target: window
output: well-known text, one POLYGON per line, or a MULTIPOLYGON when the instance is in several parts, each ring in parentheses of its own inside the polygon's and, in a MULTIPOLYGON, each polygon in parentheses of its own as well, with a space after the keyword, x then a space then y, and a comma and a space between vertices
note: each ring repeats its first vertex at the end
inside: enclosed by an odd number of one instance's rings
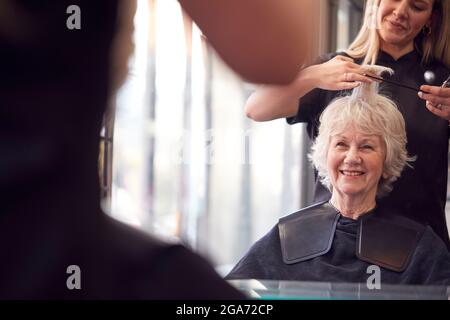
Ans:
POLYGON ((246 118, 244 112, 245 101, 254 88, 232 72, 206 43, 199 30, 182 12, 177 1, 173 0, 139 1, 135 22, 135 52, 130 64, 130 77, 117 96, 114 135, 112 197, 109 211, 114 217, 147 231, 183 242, 210 258, 217 265, 233 265, 251 245, 276 223, 279 217, 300 209, 303 195, 300 181, 305 181, 303 168, 310 170, 304 158, 307 149, 303 148, 305 137, 302 126, 288 126, 284 119, 263 123, 255 123, 246 118))

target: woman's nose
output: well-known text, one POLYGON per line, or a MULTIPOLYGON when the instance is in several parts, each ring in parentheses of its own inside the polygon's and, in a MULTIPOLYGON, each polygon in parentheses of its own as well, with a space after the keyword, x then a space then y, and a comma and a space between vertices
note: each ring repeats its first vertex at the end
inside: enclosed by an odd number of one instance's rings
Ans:
POLYGON ((408 1, 410 0, 402 0, 398 2, 397 3, 393 12, 395 16, 399 19, 406 19, 408 15, 407 13, 408 1))
POLYGON ((350 148, 346 154, 344 161, 344 163, 349 164, 360 164, 362 160, 358 152, 357 148, 350 148))

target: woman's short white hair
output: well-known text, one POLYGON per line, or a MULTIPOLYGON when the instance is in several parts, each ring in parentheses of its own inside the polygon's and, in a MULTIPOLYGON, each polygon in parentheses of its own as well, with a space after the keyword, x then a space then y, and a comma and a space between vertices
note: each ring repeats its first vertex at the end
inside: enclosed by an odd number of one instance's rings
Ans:
POLYGON ((378 84, 373 83, 369 86, 362 85, 349 96, 339 98, 330 103, 321 116, 318 136, 315 140, 309 158, 318 172, 319 178, 322 184, 332 191, 332 187, 327 166, 327 158, 331 137, 342 132, 350 126, 366 134, 380 136, 385 148, 385 159, 383 167, 383 174, 378 184, 377 196, 383 196, 391 191, 393 182, 399 178, 404 167, 415 159, 408 156, 406 148, 407 141, 404 118, 393 101, 377 93, 378 84))

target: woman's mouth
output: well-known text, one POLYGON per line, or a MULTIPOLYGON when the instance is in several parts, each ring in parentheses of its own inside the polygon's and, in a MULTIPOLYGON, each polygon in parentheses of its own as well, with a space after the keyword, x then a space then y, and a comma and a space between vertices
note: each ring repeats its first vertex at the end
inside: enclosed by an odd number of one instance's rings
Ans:
POLYGON ((342 175, 354 177, 356 176, 360 176, 364 174, 366 172, 354 170, 339 170, 342 175))
POLYGON ((402 31, 406 30, 406 26, 405 28, 402 24, 388 20, 387 21, 390 27, 397 30, 402 30, 402 31))

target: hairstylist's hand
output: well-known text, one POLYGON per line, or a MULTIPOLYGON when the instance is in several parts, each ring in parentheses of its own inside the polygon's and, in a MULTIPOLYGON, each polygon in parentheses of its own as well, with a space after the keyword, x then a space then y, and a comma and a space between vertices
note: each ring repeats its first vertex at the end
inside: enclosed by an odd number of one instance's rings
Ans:
POLYGON ((359 86, 361 82, 370 83, 377 80, 372 80, 372 79, 363 75, 366 73, 361 66, 355 63, 353 59, 338 55, 327 62, 309 67, 311 72, 314 76, 316 87, 327 90, 348 90, 359 86))
POLYGON ((450 88, 437 87, 437 86, 422 85, 420 88, 421 91, 418 94, 421 99, 426 100, 426 106, 429 111, 438 116, 446 120, 450 120, 450 88))

